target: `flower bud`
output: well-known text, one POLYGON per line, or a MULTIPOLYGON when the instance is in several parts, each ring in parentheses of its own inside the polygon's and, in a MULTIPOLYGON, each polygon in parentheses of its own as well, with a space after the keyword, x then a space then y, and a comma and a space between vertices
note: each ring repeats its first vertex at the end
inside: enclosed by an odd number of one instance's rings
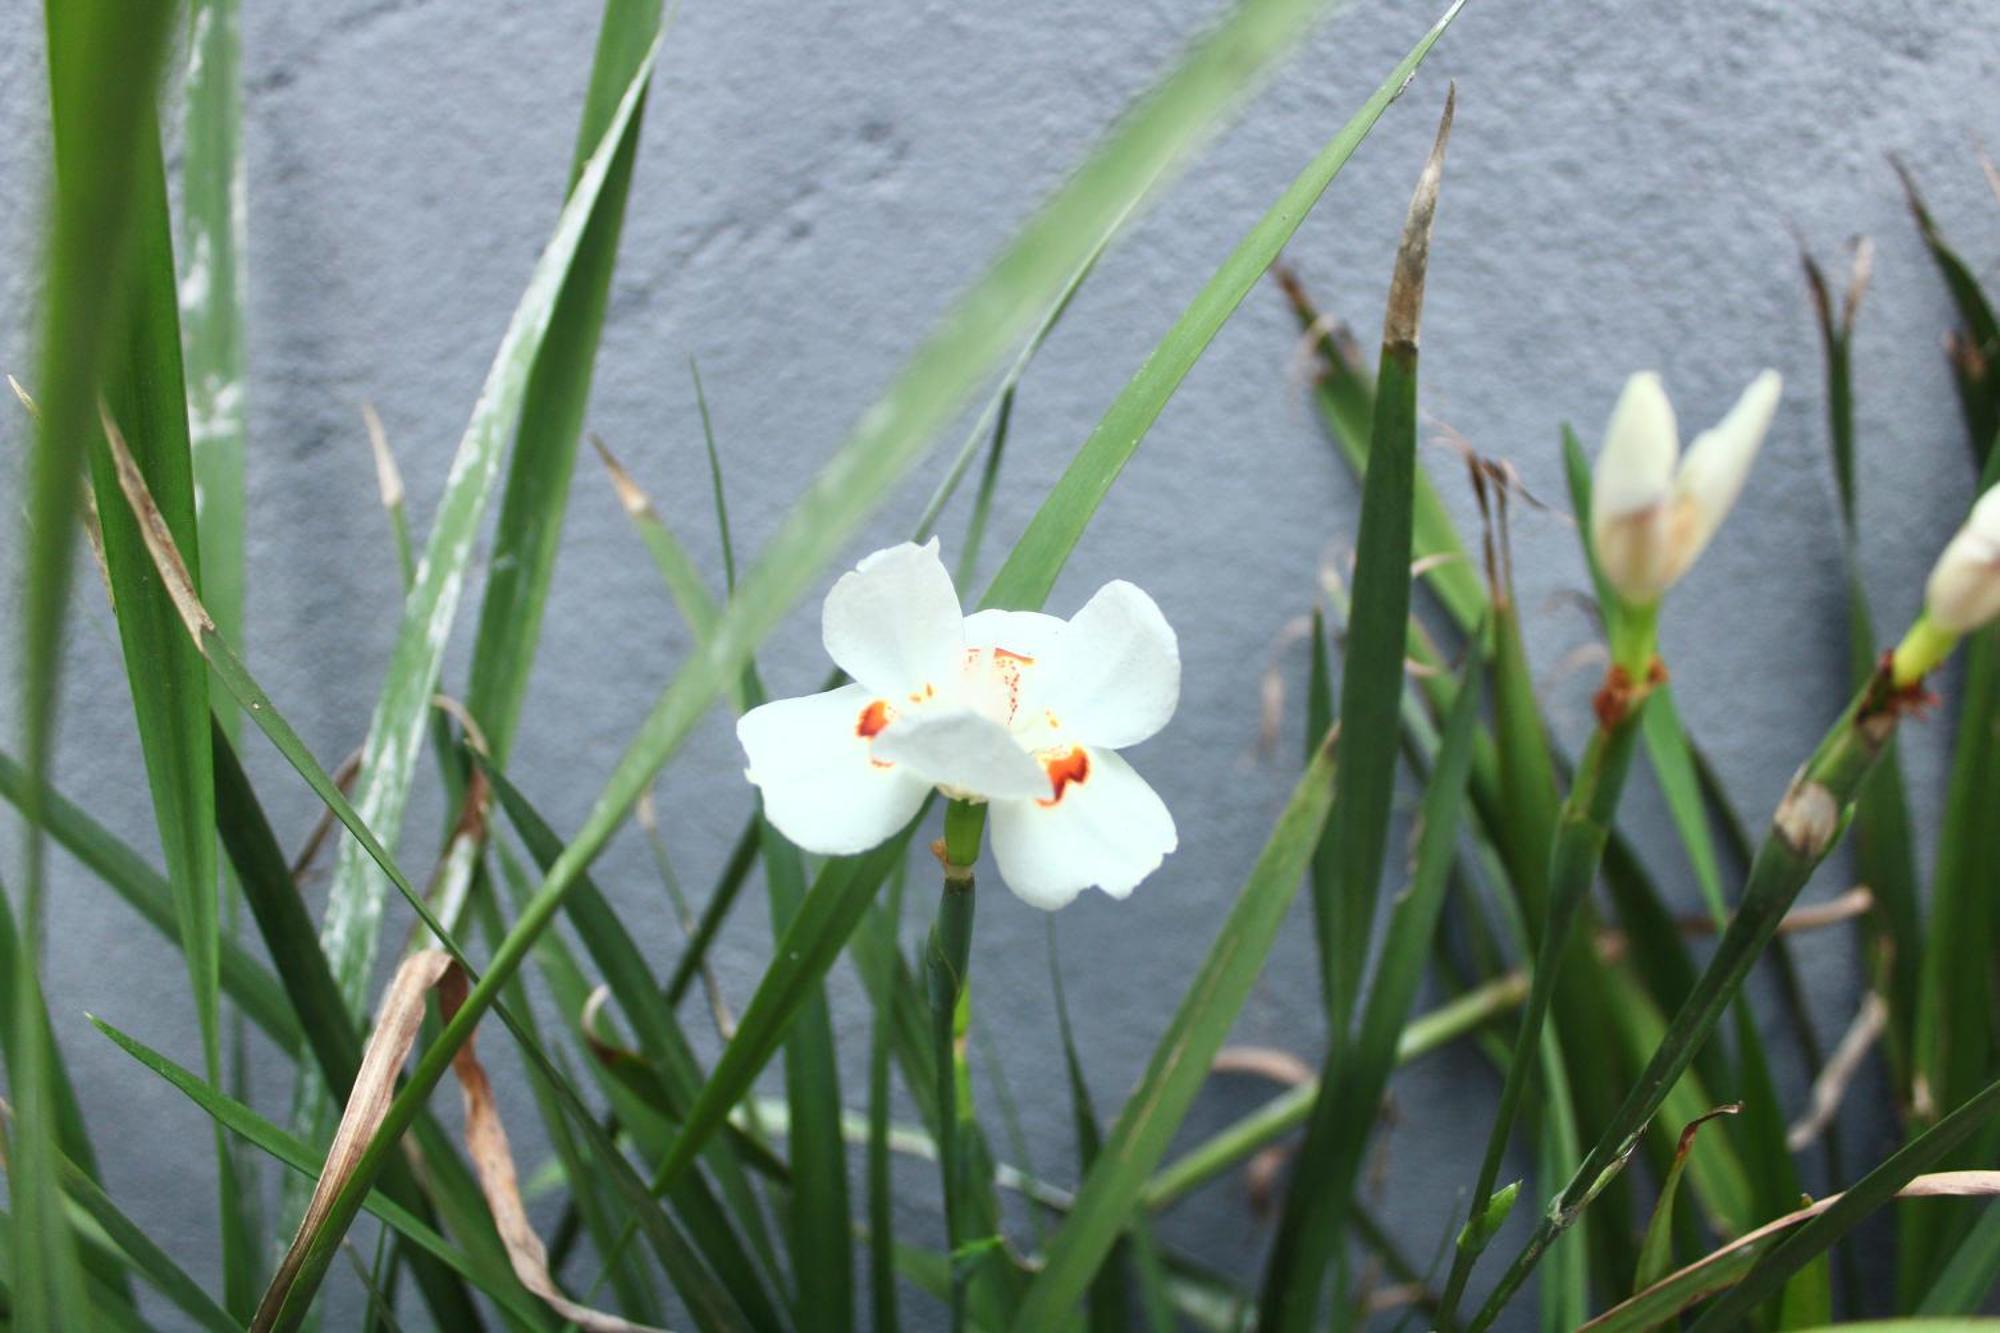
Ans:
POLYGON ((1674 412, 1657 375, 1646 371, 1630 377, 1613 413, 1594 472, 1592 507, 1592 543, 1601 571, 1622 599, 1635 606, 1652 605, 1684 574, 1705 547, 1737 499, 1775 410, 1780 391, 1780 377, 1768 369, 1755 379, 1720 424, 1698 436, 1682 457, 1674 412))
POLYGON ((1969 633, 2000 615, 2000 484, 1982 494, 1966 520, 1940 556, 1928 580, 1926 591, 1926 614, 1936 627, 1955 634, 1969 633))

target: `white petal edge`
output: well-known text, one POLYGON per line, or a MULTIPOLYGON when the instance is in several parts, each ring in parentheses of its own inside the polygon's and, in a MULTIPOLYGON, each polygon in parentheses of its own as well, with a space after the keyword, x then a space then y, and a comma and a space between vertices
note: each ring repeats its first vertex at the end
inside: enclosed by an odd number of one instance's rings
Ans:
POLYGON ((862 715, 876 695, 857 683, 819 694, 769 702, 740 717, 736 733, 750 763, 745 776, 762 791, 765 814, 784 836, 809 853, 844 856, 864 851, 895 835, 916 813, 932 785, 900 766, 885 768, 876 763, 869 740, 858 730, 862 715))
POLYGON ((951 577, 939 558, 939 544, 936 538, 922 547, 908 542, 873 552, 834 584, 823 605, 822 635, 827 654, 851 677, 891 703, 922 693, 927 684, 942 692, 955 680, 963 649, 963 618, 951 577))
POLYGON ((1086 749, 1091 770, 1085 780, 1069 784, 1053 806, 1034 800, 995 801, 988 814, 991 845, 1001 877, 1014 894, 1033 906, 1052 911, 1069 904, 1086 888, 1096 886, 1114 898, 1124 899, 1177 848, 1177 833, 1172 816, 1159 796, 1127 762, 1110 750, 1086 749))
POLYGON ((1051 781, 1039 763, 1020 746, 1004 726, 971 710, 930 708, 896 719, 874 739, 873 754, 879 759, 891 762, 931 784, 990 800, 1046 795, 1051 781))
POLYGON ((1939 557, 1926 585, 1926 614, 1939 629, 1964 634, 1978 628, 2000 614, 2000 484, 1981 495, 1968 518, 1939 557))
POLYGON ((1675 482, 1676 499, 1687 515, 1675 537, 1674 578, 1684 572, 1701 553, 1738 499, 1776 410, 1783 385, 1777 372, 1767 369, 1751 382, 1727 415, 1714 427, 1700 434, 1686 452, 1675 482))
POLYGON ((1069 739, 1093 747, 1123 748, 1146 740, 1166 726, 1178 705, 1181 670, 1177 638, 1154 599, 1133 584, 1121 580, 1107 583, 1072 617, 1044 665, 1042 693, 1069 739))

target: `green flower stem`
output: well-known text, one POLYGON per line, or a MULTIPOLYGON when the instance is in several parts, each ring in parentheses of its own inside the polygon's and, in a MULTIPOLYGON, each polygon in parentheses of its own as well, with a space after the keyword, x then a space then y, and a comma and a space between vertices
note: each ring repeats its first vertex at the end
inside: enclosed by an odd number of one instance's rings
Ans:
POLYGON ((1600 724, 1589 741, 1557 823, 1549 874, 1550 894, 1528 996, 1465 1226, 1458 1235, 1451 1272, 1440 1298, 1440 1322, 1450 1321, 1478 1256, 1488 1244, 1499 1222, 1492 1207, 1499 1169, 1533 1071, 1560 964, 1597 870, 1640 732, 1639 721, 1645 703, 1644 684, 1633 698, 1629 686, 1650 670, 1653 635, 1650 608, 1641 615, 1628 611, 1620 625, 1635 632, 1614 636, 1614 665, 1599 699, 1600 724), (1626 664, 1644 661, 1636 672, 1626 664))
POLYGON ((1904 680, 1885 664, 1847 707, 1788 788, 1754 861, 1741 900, 1709 964, 1676 1015, 1645 1071, 1471 1324, 1471 1333, 1487 1327, 1549 1248, 1631 1156, 1650 1121, 1719 1020, 1812 873, 1844 832, 1859 788, 1892 737, 1900 714, 1921 682, 1904 680))
POLYGON ((974 910, 973 868, 979 852, 987 808, 982 804, 955 800, 947 807, 943 845, 943 883, 937 916, 928 939, 926 973, 936 1055, 940 1120, 944 1130, 939 1147, 948 1247, 951 1258, 951 1326, 955 1333, 966 1326, 966 1295, 973 1258, 963 1251, 978 1238, 971 1216, 971 1167, 976 1156, 971 1143, 976 1133, 967 1051, 970 1021, 970 995, 967 981, 974 910))
POLYGON ((1894 651, 1891 660, 1894 685, 1907 687, 1921 680, 1948 656, 1960 639, 1960 633, 1939 628, 1925 615, 1921 615, 1894 651))

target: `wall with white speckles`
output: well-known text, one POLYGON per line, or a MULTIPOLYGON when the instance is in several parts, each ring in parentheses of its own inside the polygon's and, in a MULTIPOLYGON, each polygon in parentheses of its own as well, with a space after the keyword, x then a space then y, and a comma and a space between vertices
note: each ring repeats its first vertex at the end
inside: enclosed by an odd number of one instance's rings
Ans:
MULTIPOLYGON (((1715 418, 1761 365, 1785 373, 1786 401, 1738 512, 1668 609, 1662 633, 1686 714, 1749 815, 1760 817, 1843 696, 1841 592, 1815 338, 1796 263, 1799 238, 1833 263, 1856 233, 1876 239, 1877 269, 1856 342, 1866 577, 1882 622, 1900 624, 1973 483, 1939 343, 1950 308, 1909 222, 1887 154, 1907 160, 1958 247, 1990 278, 2000 255, 2000 212, 1973 155, 2000 112, 2000 37, 1978 0, 1588 6, 1476 0, 1299 233, 1290 257, 1327 308, 1373 329, 1398 226, 1449 79, 1460 92, 1424 328, 1426 411, 1558 501, 1560 423, 1593 438, 1625 373, 1659 367, 1690 431, 1715 418)), ((652 98, 590 417, 713 571, 719 569, 687 359, 699 357, 727 465, 739 543, 753 551, 932 320, 1214 5, 1206 0, 1112 6, 788 5, 683 5, 652 98)), ((359 742, 394 630, 398 580, 357 409, 372 400, 398 449, 419 523, 428 515, 491 352, 558 205, 596 30, 592 5, 271 1, 244 17, 250 243, 250 662, 322 757, 333 763, 359 742)), ((1130 1087, 1296 771, 1298 648, 1277 658, 1292 690, 1279 754, 1258 752, 1259 676, 1284 625, 1312 603, 1316 567, 1352 542, 1355 495, 1301 397, 1293 323, 1271 290, 1258 291, 1187 380, 1082 542, 1050 608, 1065 613, 1111 576, 1143 582, 1182 634, 1186 699, 1173 728, 1134 755, 1179 815, 1183 850, 1127 905, 1091 897, 1059 918, 1072 1004, 1101 1103, 1130 1087)), ((1101 265, 1023 386, 993 536, 1009 542, 1120 384, 1240 234, 1430 20, 1425 6, 1361 0, 1336 17, 1101 265)), ((178 962, 85 873, 63 861, 52 893, 49 987, 115 1195, 203 1278, 214 1273, 207 1137, 196 1112, 83 1025, 87 1008, 192 1062, 197 1051, 178 962)), ((584 456, 514 769, 558 824, 571 828, 689 642, 603 480, 584 456)), ((1038 1169, 1063 1180, 1070 1152, 1039 914, 996 892, 983 896, 974 962, 980 1019, 1009 1077, 1038 1169)), ((1430 1256, 1474 1167, 1492 1080, 1470 1054, 1441 1054, 1402 1077, 1380 1214, 1414 1256, 1430 1256)), ((110 620, 91 582, 78 583, 60 785, 143 848, 154 844, 110 620)), ((0 369, 27 366, 46 135, 41 52, 33 39, 0 47, 0 369)), ((1573 742, 1587 723, 1588 677, 1560 670, 1593 629, 1563 595, 1583 581, 1565 517, 1524 508, 1514 524, 1523 606, 1560 734, 1573 742)), ((748 799, 727 724, 708 721, 659 788, 663 822, 684 881, 707 882, 748 799)), ((1240 1022, 1239 1039, 1316 1053, 1318 992, 1301 914, 1240 1022)), ((1231 1182, 1175 1212, 1167 1234, 1229 1268, 1253 1265, 1268 1231, 1231 1182)), ((621 840, 600 873, 663 967, 679 940, 641 846, 621 840)), ((1835 933, 1797 949, 1822 1027, 1846 1023, 1858 960, 1835 933)), ((810 605, 773 637, 761 660, 774 691, 805 689, 824 669, 810 605)), ((745 997, 769 941, 754 900, 719 948, 730 994, 745 997)), ((1696 900, 1643 782, 1627 811, 1676 902, 1696 900)), ((251 746, 256 775, 281 829, 303 833, 312 803, 267 751, 251 746)), ((1936 809, 1946 726, 1916 727, 1906 750, 1918 808, 1936 809)), ((843 970, 834 1007, 857 1088, 867 1009, 843 970)), ((934 479, 935 464, 885 507, 869 537, 904 530, 934 479)), ((1262 1091, 1232 1079, 1201 1101, 1191 1125, 1216 1125, 1262 1091)), ((16 494, 22 420, 0 410, 7 494, 16 494)), ((1863 1114, 1847 1140, 1855 1161, 1880 1156, 1886 1126, 1863 1114)), ((927 1172, 909 1172, 910 1227, 935 1228, 927 1172)), ((1461 519, 1473 514, 1448 453, 1427 455, 1461 519)), ((18 596, 20 533, 0 523, 5 596, 18 596)), ((269 1067, 256 1100, 280 1114, 288 1079, 269 1067)), ((410 846, 436 821, 434 802, 413 813, 410 846)), ((1798 1064, 1773 1023, 1791 1095, 1798 1064)))

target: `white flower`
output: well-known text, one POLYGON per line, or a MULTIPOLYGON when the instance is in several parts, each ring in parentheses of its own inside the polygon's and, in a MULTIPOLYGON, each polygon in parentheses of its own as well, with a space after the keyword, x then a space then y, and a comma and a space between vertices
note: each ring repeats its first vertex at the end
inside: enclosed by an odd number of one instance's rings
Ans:
POLYGON ((1621 596, 1632 605, 1651 605, 1692 566, 1736 501, 1774 413, 1781 387, 1779 375, 1767 369, 1754 380, 1721 423, 1697 437, 1682 458, 1674 412, 1657 375, 1648 371, 1631 376, 1614 410, 1594 472, 1591 537, 1601 571, 1621 596))
POLYGON ((2000 484, 1981 495, 1967 519, 1940 556, 1928 580, 1926 591, 1926 615, 1937 628, 1957 634, 1969 633, 2000 614, 2000 484))
POLYGON ((987 801, 993 851, 1003 880, 1024 901, 1053 911, 1092 885, 1122 899, 1178 845, 1174 821, 1157 794, 1115 751, 1145 740, 1163 728, 1177 706, 1180 670, 1176 636, 1151 597, 1128 582, 1108 582, 1068 622, 1042 613, 990 610, 964 616, 935 540, 923 547, 906 543, 871 554, 836 583, 823 606, 823 639, 830 657, 856 682, 821 694, 771 702, 743 715, 736 728, 769 818, 785 836, 808 852, 854 854, 884 841, 908 823, 932 788, 954 798, 987 801))

